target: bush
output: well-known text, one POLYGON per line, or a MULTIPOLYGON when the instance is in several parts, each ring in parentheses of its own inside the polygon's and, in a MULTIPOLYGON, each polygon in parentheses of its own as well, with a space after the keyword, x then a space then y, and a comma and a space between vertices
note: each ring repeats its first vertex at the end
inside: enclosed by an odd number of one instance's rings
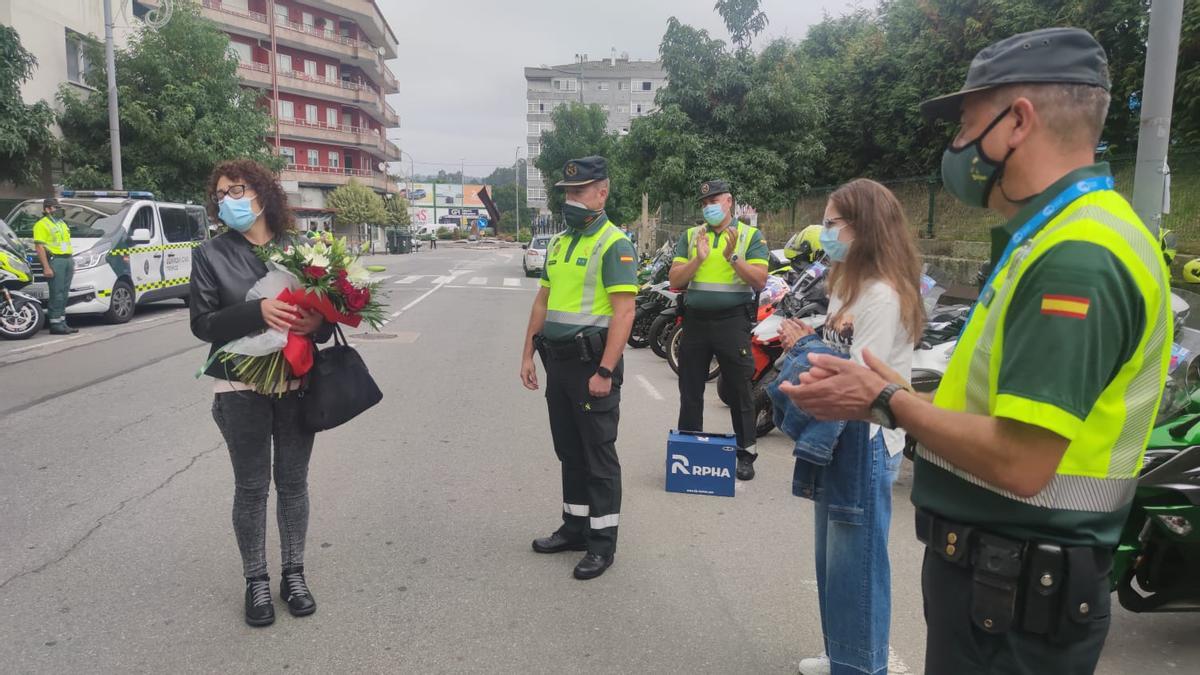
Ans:
POLYGON ((436 234, 437 239, 442 240, 448 240, 452 239, 452 229, 445 227, 438 227, 436 234))

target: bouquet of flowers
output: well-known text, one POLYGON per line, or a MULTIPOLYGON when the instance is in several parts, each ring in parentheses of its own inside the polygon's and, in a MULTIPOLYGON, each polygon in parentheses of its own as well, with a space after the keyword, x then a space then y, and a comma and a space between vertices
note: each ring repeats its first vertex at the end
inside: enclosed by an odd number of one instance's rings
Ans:
MULTIPOLYGON (((327 322, 357 327, 364 322, 373 329, 381 327, 385 319, 381 283, 371 281, 369 270, 360 263, 358 253, 349 246, 345 238, 335 239, 330 232, 304 243, 255 247, 256 254, 268 266, 268 273, 247 293, 247 299, 274 298, 300 308, 321 314, 327 322)), ((304 376, 313 366, 314 347, 310 336, 268 328, 261 333, 233 341, 222 347, 214 357, 232 365, 232 372, 260 393, 284 393, 287 389, 287 380, 304 376)))

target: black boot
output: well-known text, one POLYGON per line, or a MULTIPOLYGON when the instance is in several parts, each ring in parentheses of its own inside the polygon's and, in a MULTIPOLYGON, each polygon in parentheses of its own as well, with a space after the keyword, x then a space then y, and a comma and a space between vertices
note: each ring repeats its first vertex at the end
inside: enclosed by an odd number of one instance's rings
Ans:
POLYGON ((581 551, 586 550, 586 543, 582 538, 578 539, 573 539, 569 538, 560 532, 556 532, 547 537, 536 539, 532 542, 532 546, 533 550, 539 553, 556 553, 566 551, 581 551))
POLYGON ((50 335, 66 335, 71 334, 71 330, 67 327, 65 323, 50 323, 49 328, 50 335))
POLYGON ((270 593, 269 575, 263 575, 259 577, 246 579, 245 603, 245 620, 248 625, 258 627, 271 625, 275 619, 274 609, 270 593))
POLYGON ((587 580, 598 577, 604 573, 614 562, 614 556, 610 555, 606 557, 599 554, 589 552, 577 565, 574 569, 573 574, 576 579, 587 580))
POLYGON ((307 585, 302 566, 297 567, 284 569, 280 587, 281 598, 287 603, 290 613, 296 617, 311 615, 316 611, 316 602, 307 585))
POLYGON ((747 481, 752 480, 755 476, 755 470, 753 464, 757 456, 745 453, 739 451, 736 464, 736 479, 743 481, 747 481))

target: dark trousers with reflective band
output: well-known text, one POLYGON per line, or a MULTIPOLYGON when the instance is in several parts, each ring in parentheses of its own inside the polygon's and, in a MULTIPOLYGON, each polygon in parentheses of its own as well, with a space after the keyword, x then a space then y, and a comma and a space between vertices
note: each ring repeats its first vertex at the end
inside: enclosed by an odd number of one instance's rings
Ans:
POLYGON ((733 428, 741 453, 755 454, 756 432, 751 383, 754 367, 750 343, 751 320, 743 308, 738 308, 733 315, 716 319, 702 318, 693 311, 685 315, 678 357, 680 404, 678 428, 684 431, 703 431, 704 392, 712 358, 717 358, 725 387, 731 398, 729 402, 733 428))
POLYGON ((49 322, 53 324, 65 323, 65 310, 67 306, 69 295, 69 291, 75 267, 73 258, 69 256, 49 256, 49 263, 54 276, 47 279, 49 294, 48 302, 49 306, 48 311, 49 322))
POLYGON ((972 621, 973 571, 970 567, 954 565, 926 548, 922 574, 922 581, 927 637, 925 674, 930 675, 965 675, 979 673, 994 675, 1032 675, 1046 673, 1057 675, 1090 675, 1094 671, 1109 629, 1111 602, 1107 576, 1101 574, 1095 581, 1097 587, 1095 607, 1089 612, 1092 618, 1082 639, 1066 642, 1014 628, 1004 633, 990 634, 979 627, 972 621))
POLYGON ((620 387, 623 373, 623 361, 614 370, 612 391, 607 397, 597 398, 589 394, 588 381, 595 373, 598 363, 572 359, 543 358, 547 373, 546 392, 552 439, 562 470, 563 524, 559 532, 572 539, 586 539, 589 552, 609 556, 615 552, 621 500, 621 481, 620 466, 615 445, 619 420, 620 387))

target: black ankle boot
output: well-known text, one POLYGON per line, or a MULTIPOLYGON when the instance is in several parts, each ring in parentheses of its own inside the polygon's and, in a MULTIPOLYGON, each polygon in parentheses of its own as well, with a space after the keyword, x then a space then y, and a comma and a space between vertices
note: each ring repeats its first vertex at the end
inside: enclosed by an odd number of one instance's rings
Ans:
POLYGON ((281 579, 280 592, 281 598, 287 603, 290 613, 297 617, 310 615, 316 611, 316 602, 307 585, 302 566, 291 568, 285 568, 281 579))
POLYGON ((259 577, 246 579, 245 603, 245 620, 248 625, 258 627, 271 625, 275 619, 274 609, 270 592, 269 575, 263 575, 259 577))

